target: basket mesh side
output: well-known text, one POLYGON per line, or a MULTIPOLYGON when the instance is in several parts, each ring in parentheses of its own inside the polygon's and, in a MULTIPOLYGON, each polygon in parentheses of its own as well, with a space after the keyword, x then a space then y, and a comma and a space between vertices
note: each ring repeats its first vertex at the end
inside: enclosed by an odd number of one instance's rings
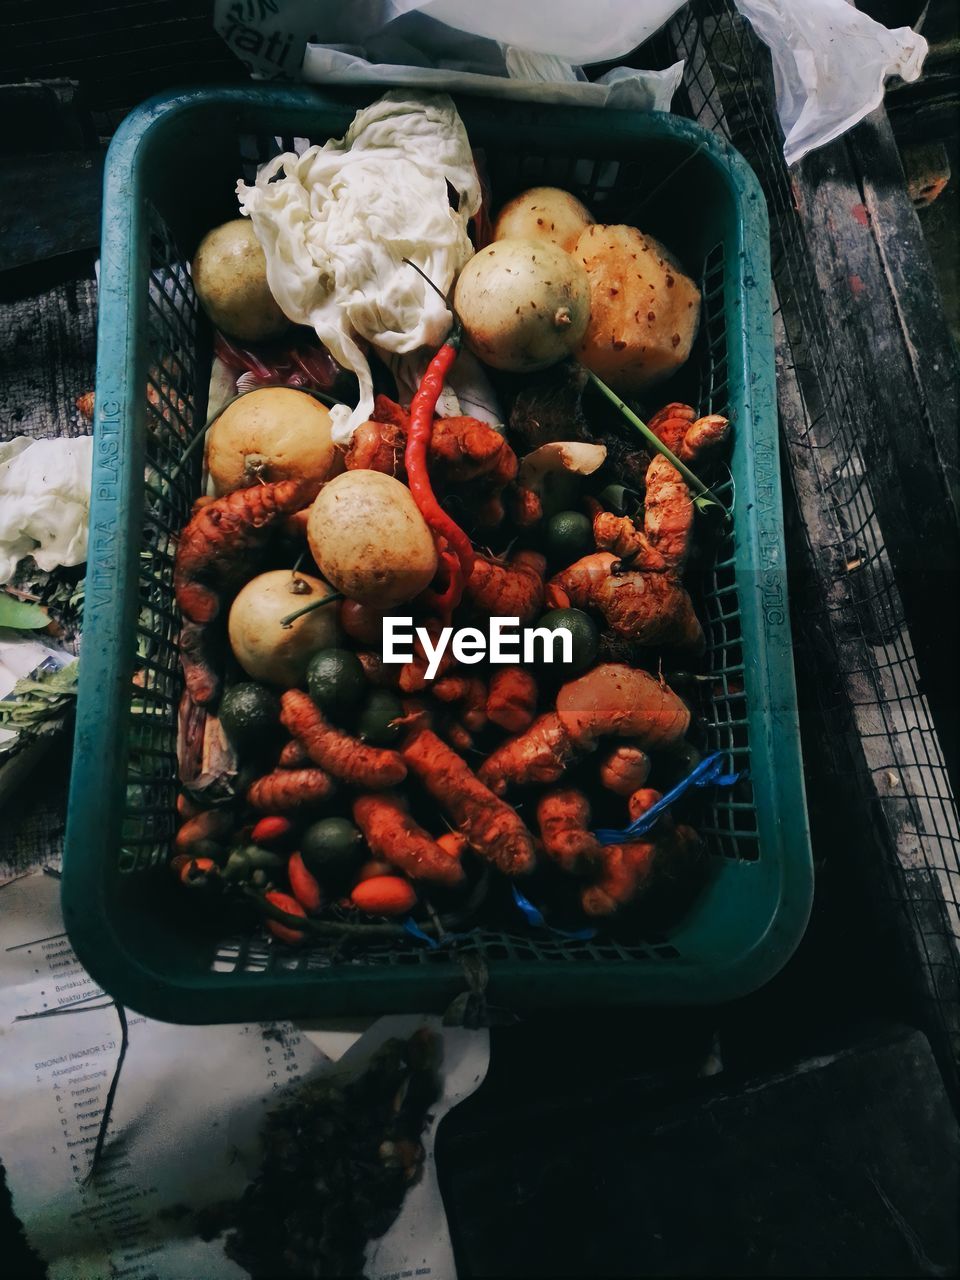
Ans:
MULTIPOLYGON (((732 540, 729 536, 715 550, 712 564, 706 568, 697 597, 706 640, 705 669, 713 679, 706 705, 705 735, 707 751, 725 751, 735 771, 749 771, 749 726, 743 679, 744 665, 740 621, 740 603, 732 540)), ((700 359, 698 408, 701 413, 729 413, 727 341, 724 307, 725 267, 723 244, 716 245, 707 254, 700 283, 703 300, 702 332, 697 342, 703 351, 700 359)), ((698 828, 711 854, 755 861, 760 855, 752 784, 747 777, 732 790, 718 791, 698 828)), ((714 491, 731 513, 736 510, 736 493, 732 476, 724 463, 717 463, 706 476, 714 491)))
POLYGON ((678 15, 662 38, 664 57, 686 57, 682 110, 727 138, 751 161, 765 191, 771 223, 782 431, 798 518, 788 521, 790 564, 807 566, 809 589, 792 585, 793 621, 801 688, 814 703, 801 704, 802 716, 816 716, 824 728, 821 750, 806 759, 809 796, 837 794, 839 782, 865 820, 862 850, 865 888, 898 913, 907 950, 919 964, 919 988, 944 1063, 954 1078, 960 1044, 960 823, 938 741, 920 683, 909 630, 876 511, 864 452, 871 421, 864 405, 856 400, 831 333, 823 293, 782 156, 782 133, 774 113, 769 55, 728 0, 697 0, 678 15))
POLYGON ((177 767, 177 711, 181 688, 177 643, 180 623, 173 592, 172 577, 177 534, 187 519, 198 488, 200 461, 198 450, 186 455, 186 448, 202 425, 197 416, 197 392, 204 376, 198 365, 199 322, 196 298, 186 269, 161 219, 154 213, 151 226, 148 316, 151 362, 145 391, 148 403, 144 521, 142 531, 135 687, 130 712, 130 748, 127 795, 119 866, 122 871, 138 871, 166 860, 174 831, 177 767))
MULTIPOLYGON (((665 939, 653 939, 644 944, 626 945, 614 940, 584 941, 475 929, 457 943, 457 955, 480 954, 487 961, 520 961, 559 964, 589 964, 597 962, 635 962, 677 958, 679 952, 665 939)), ((288 971, 315 971, 346 962, 359 963, 381 967, 418 966, 450 962, 450 951, 420 947, 375 946, 365 949, 361 960, 346 961, 332 949, 316 945, 293 952, 280 950, 259 937, 243 936, 224 940, 218 948, 211 970, 220 973, 274 973, 288 971)))

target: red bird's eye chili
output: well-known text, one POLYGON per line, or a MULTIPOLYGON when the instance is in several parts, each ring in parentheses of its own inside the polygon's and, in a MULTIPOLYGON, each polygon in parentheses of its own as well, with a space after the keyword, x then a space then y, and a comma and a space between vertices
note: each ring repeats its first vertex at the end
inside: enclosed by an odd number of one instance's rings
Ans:
POLYGON ((456 359, 461 339, 460 321, 455 320, 451 333, 431 361, 411 402, 409 431, 405 451, 405 464, 408 486, 417 506, 437 540, 445 584, 440 594, 433 593, 428 602, 446 621, 459 602, 473 566, 475 554, 469 537, 441 507, 434 493, 428 471, 427 458, 436 407, 446 377, 456 359))

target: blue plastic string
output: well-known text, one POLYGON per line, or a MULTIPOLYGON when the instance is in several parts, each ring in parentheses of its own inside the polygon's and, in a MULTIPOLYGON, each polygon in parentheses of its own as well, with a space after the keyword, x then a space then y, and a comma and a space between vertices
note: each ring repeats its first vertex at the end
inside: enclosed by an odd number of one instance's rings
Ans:
POLYGON ((596 929, 588 928, 577 930, 565 930, 551 926, 546 921, 541 911, 520 891, 516 884, 511 884, 512 892, 515 903, 523 914, 530 925, 535 928, 544 928, 556 935, 570 940, 583 941, 589 940, 596 936, 596 929))
POLYGON ((664 813, 688 790, 694 787, 701 788, 710 785, 730 788, 746 775, 747 771, 724 773, 724 752, 716 752, 702 759, 688 775, 662 796, 660 800, 623 830, 601 829, 592 832, 601 845, 608 845, 638 838, 648 833, 664 813))
POLYGON ((410 916, 403 919, 402 924, 403 929, 413 937, 427 944, 431 949, 435 949, 439 947, 439 941, 435 939, 423 931, 410 916))
POLYGON ((462 932, 446 932, 438 939, 433 937, 420 928, 412 918, 408 916, 401 923, 402 928, 413 938, 424 943, 432 949, 439 949, 451 944, 470 937, 470 933, 462 932))

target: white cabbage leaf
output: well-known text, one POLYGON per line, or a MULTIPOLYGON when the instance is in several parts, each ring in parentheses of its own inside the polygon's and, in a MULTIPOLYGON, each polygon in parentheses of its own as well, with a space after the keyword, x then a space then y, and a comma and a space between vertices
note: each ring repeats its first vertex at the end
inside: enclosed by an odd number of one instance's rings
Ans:
POLYGON ((266 257, 268 283, 277 302, 292 322, 311 326, 336 360, 358 376, 361 398, 355 411, 339 405, 332 411, 334 440, 345 444, 373 409, 373 387, 364 342, 394 354, 442 344, 453 319, 443 300, 403 258, 413 261, 445 295, 473 251, 466 225, 481 204, 481 192, 466 132, 451 99, 443 94, 418 96, 396 89, 357 113, 345 136, 296 154, 282 154, 260 169, 254 185, 237 183, 241 211, 250 216, 266 257), (449 190, 456 192, 454 209, 449 190))
POLYGON ((9 581, 21 559, 31 554, 40 569, 48 571, 58 566, 73 567, 86 559, 92 464, 92 437, 44 439, 18 437, 0 445, 0 584, 9 581))

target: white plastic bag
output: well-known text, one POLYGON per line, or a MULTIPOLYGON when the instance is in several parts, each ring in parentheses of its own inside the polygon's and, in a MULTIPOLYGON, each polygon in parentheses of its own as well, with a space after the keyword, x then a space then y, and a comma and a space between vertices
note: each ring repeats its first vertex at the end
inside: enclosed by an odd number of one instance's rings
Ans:
POLYGON ((860 121, 882 102, 886 77, 896 74, 909 82, 918 79, 928 47, 925 39, 907 27, 889 30, 843 0, 736 0, 736 5, 771 51, 778 112, 785 136, 784 155, 790 165, 811 150, 828 143, 860 121))
POLYGON ((618 0, 600 0, 588 7, 565 0, 497 0, 479 7, 455 0, 351 0, 215 0, 214 26, 256 78, 299 77, 311 83, 396 85, 441 91, 460 90, 531 101, 668 111, 682 71, 682 62, 660 72, 623 67, 593 83, 576 64, 619 57, 640 44, 680 6, 677 0, 654 0, 631 4, 618 0))
MULTIPOLYGON (((257 77, 300 76, 307 81, 337 84, 400 84, 419 88, 472 90, 518 99, 646 110, 668 110, 683 67, 680 63, 662 72, 618 67, 591 84, 580 67, 624 56, 654 33, 684 4, 671 0, 483 0, 351 0, 215 0, 215 27, 257 77)), ((909 81, 919 77, 928 44, 909 28, 887 29, 844 0, 736 0, 737 6, 772 52, 778 111, 785 135, 785 157, 791 164, 856 124, 881 102, 885 79, 894 73, 909 81)))
POLYGON ((369 61, 359 55, 323 45, 307 44, 302 71, 304 81, 323 84, 396 86, 447 92, 479 92, 489 97, 546 103, 668 111, 682 75, 682 61, 662 71, 641 71, 630 68, 616 68, 593 82, 578 79, 570 66, 548 55, 530 54, 509 48, 503 61, 510 74, 488 74, 456 70, 446 66, 428 67, 369 61))
POLYGON ((389 7, 395 17, 415 10, 461 31, 522 49, 550 55, 576 65, 594 64, 625 56, 656 32, 683 5, 675 0, 589 0, 521 0, 484 0, 479 4, 474 0, 391 0, 389 7))

